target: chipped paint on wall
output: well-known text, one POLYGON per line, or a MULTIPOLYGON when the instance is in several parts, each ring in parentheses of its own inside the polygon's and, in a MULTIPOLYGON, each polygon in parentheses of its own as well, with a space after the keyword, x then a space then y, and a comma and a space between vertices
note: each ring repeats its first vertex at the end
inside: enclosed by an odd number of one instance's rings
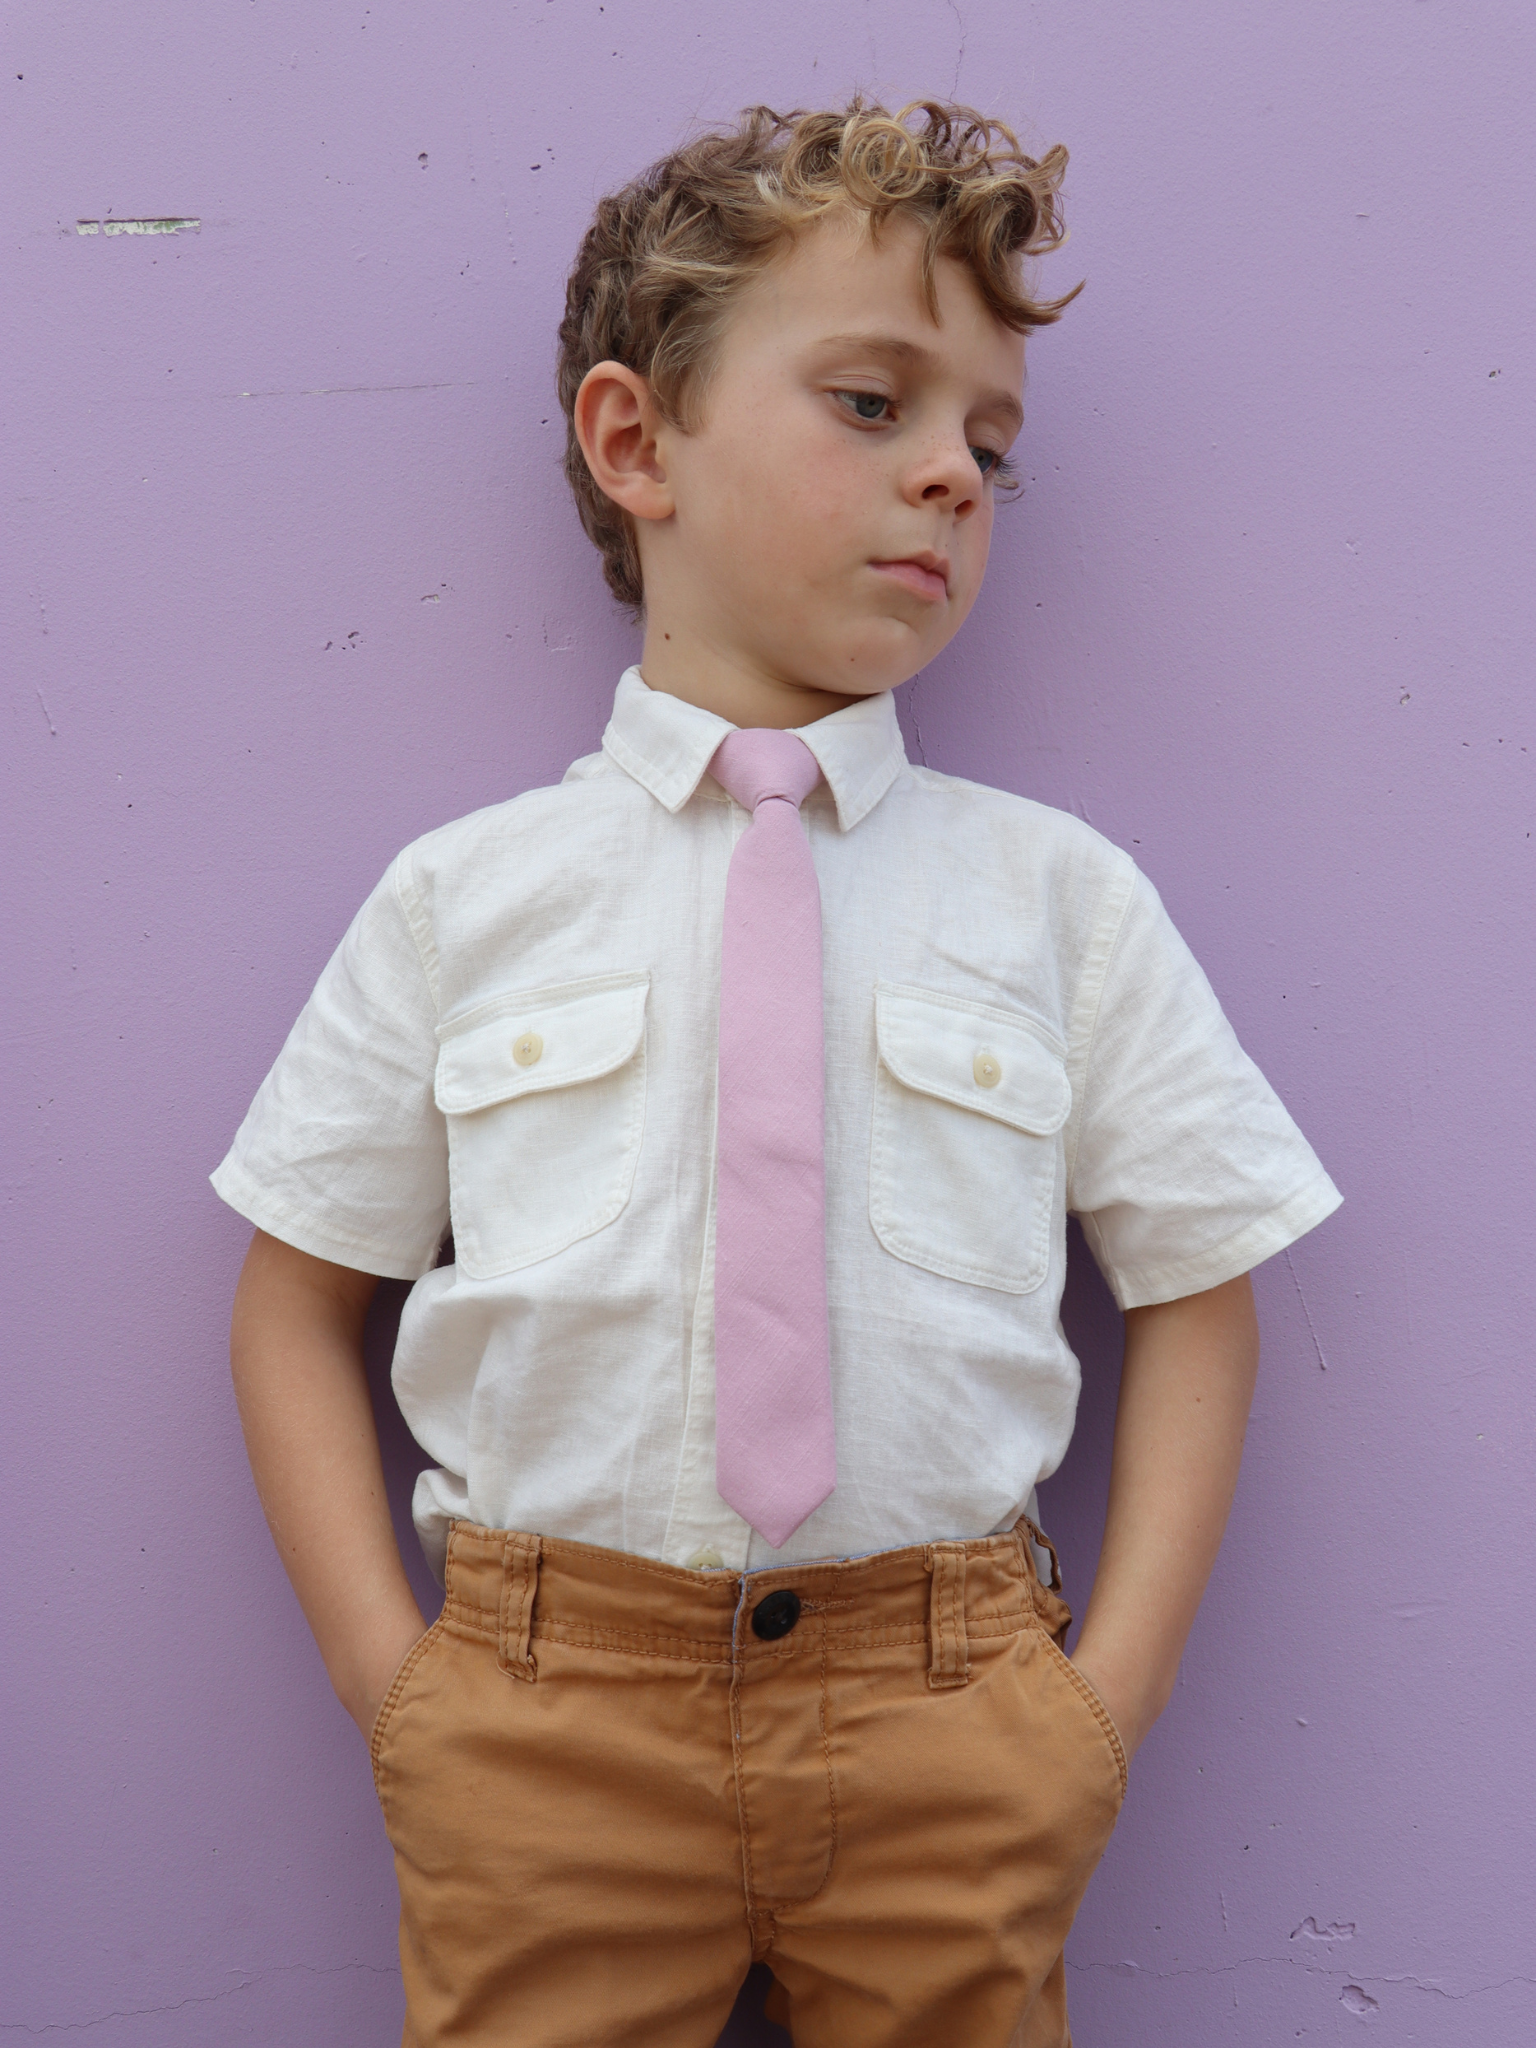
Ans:
POLYGON ((185 232, 200 232, 201 220, 195 217, 143 217, 122 219, 110 218, 76 220, 75 227, 76 235, 172 235, 185 232))

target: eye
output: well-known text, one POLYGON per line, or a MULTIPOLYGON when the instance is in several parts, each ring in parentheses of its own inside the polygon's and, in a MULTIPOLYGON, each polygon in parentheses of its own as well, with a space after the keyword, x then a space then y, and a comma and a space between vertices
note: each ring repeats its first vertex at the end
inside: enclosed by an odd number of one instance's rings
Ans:
POLYGON ((1018 477, 1008 459, 996 450, 973 445, 970 450, 984 478, 1007 490, 1017 489, 1018 477))
POLYGON ((892 401, 884 394, 872 391, 840 390, 834 394, 841 403, 860 420, 868 422, 879 422, 889 417, 892 401))

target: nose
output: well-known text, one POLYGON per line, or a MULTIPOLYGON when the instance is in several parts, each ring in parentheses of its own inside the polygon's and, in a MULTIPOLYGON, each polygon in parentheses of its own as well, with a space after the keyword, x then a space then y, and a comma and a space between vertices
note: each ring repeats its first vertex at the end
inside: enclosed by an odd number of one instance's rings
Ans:
POLYGON ((958 445, 947 440, 932 442, 913 465, 907 477, 904 494, 911 503, 947 508, 954 519, 961 520, 973 514, 981 500, 981 476, 968 445, 962 441, 958 445))

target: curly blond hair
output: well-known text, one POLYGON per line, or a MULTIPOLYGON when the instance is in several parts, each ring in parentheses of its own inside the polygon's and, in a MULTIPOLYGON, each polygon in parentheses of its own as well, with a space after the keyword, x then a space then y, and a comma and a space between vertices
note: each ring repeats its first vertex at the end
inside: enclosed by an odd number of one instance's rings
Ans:
POLYGON ((1068 153, 1058 144, 1037 161, 1026 154, 1011 129, 965 106, 917 101, 894 114, 857 96, 842 110, 780 113, 762 105, 746 108, 731 129, 707 133, 664 157, 618 192, 601 199, 569 277, 559 338, 558 389, 568 428, 564 466, 584 528, 602 555, 605 578, 616 597, 638 615, 644 600, 633 522, 597 485, 582 454, 573 421, 576 393, 596 363, 614 359, 647 378, 663 418, 686 429, 707 376, 726 313, 743 288, 804 228, 840 208, 864 214, 875 232, 895 214, 924 225, 920 278, 928 306, 936 314, 936 261, 946 255, 967 265, 986 304, 1001 322, 1022 333, 1054 321, 1081 286, 1052 301, 1031 297, 1021 259, 1054 249, 1064 240, 1059 191, 1068 153))

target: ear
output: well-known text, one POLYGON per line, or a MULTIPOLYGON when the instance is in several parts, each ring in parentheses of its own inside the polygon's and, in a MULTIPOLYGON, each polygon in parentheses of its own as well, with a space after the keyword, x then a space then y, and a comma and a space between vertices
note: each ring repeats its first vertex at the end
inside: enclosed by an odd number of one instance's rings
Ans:
POLYGON ((634 518, 651 521, 669 518, 675 507, 657 442, 662 426, 647 379, 620 363, 608 359, 589 369, 578 390, 573 409, 574 426, 584 456, 595 481, 604 494, 634 518))

